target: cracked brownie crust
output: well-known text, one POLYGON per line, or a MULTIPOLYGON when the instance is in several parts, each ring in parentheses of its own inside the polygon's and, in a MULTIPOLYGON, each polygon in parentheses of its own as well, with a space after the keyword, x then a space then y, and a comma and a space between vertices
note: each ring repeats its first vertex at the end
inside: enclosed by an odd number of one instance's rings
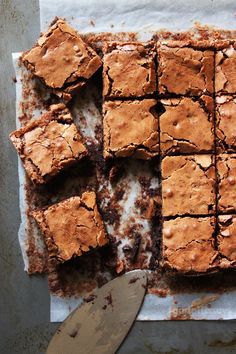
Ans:
POLYGON ((184 97, 161 100, 165 112, 160 115, 160 147, 161 153, 165 155, 178 154, 184 154, 200 152, 212 152, 214 149, 214 142, 213 99, 208 96, 202 96, 196 101, 194 101, 190 98, 184 97))
POLYGON ((162 162, 162 215, 165 217, 172 217, 182 215, 204 215, 213 214, 215 209, 215 176, 214 157, 210 155, 194 155, 190 156, 177 156, 165 157, 162 162))
POLYGON ((155 110, 156 100, 152 99, 145 99, 140 101, 136 100, 132 101, 108 101, 103 104, 103 109, 104 117, 103 121, 104 137, 104 158, 115 157, 125 157, 130 156, 142 159, 149 159, 159 154, 158 118, 155 110))
POLYGON ((70 99, 70 93, 84 85, 87 80, 101 67, 102 63, 100 58, 93 49, 86 45, 77 32, 73 29, 62 19, 58 19, 49 29, 48 31, 41 36, 36 44, 33 48, 22 55, 22 60, 25 65, 34 75, 38 77, 50 88, 54 89, 54 92, 65 99, 70 99))
POLYGON ((11 133, 10 138, 23 162, 25 168, 28 175, 32 181, 40 184, 45 183, 53 176, 57 174, 66 167, 80 160, 87 155, 87 150, 82 141, 82 138, 73 122, 72 116, 67 108, 62 104, 52 105, 47 113, 44 114, 38 119, 29 123, 25 126, 11 133))
POLYGON ((234 42, 234 44, 227 46, 229 47, 224 48, 216 53, 216 61, 215 66, 216 64, 215 77, 215 88, 216 94, 224 93, 228 94, 227 93, 231 94, 236 93, 236 78, 235 74, 236 70, 236 45, 234 42))
POLYGON ((36 211, 32 213, 40 228, 43 233, 45 242, 48 249, 50 258, 54 258, 59 262, 64 262, 76 256, 80 256, 92 248, 96 248, 105 245, 108 241, 104 227, 96 203, 96 194, 93 192, 84 192, 81 198, 77 196, 72 197, 57 204, 55 204, 44 210, 36 211))
POLYGON ((216 124, 217 146, 221 152, 226 151, 236 151, 236 97, 229 95, 225 96, 216 96, 216 124))
POLYGON ((104 55, 103 60, 104 64, 103 71, 103 94, 105 98, 143 97, 154 93, 156 89, 156 72, 154 59, 155 57, 155 53, 152 44, 131 43, 107 43, 103 49, 104 55))
POLYGON ((236 265, 236 215, 219 215, 218 218, 219 229, 219 233, 217 237, 218 248, 220 253, 222 257, 221 262, 221 267, 225 268, 229 267, 234 266, 236 265))
POLYGON ((163 262, 165 267, 169 269, 184 273, 205 273, 216 266, 215 261, 218 253, 214 249, 215 218, 213 217, 197 218, 185 217, 183 218, 177 218, 173 220, 164 221, 163 228, 163 262))
POLYGON ((228 155, 226 154, 222 154, 217 157, 217 163, 218 185, 218 210, 221 212, 231 212, 236 210, 236 154, 232 154, 228 155))
POLYGON ((171 42, 162 42, 158 47, 158 72, 159 80, 158 87, 160 95, 169 95, 173 94, 178 95, 183 95, 198 96, 204 94, 213 94, 214 62, 214 55, 213 51, 207 50, 201 50, 189 47, 172 46, 171 42))

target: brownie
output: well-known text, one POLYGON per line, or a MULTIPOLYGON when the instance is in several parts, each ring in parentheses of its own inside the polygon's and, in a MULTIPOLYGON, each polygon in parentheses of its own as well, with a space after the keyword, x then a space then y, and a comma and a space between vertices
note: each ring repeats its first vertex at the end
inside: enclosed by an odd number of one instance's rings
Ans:
POLYGON ((218 150, 222 152, 227 151, 231 152, 236 151, 236 97, 229 95, 216 96, 216 126, 217 146, 218 150))
POLYGON ((75 125, 69 111, 64 104, 51 105, 49 110, 38 119, 30 122, 25 126, 11 133, 10 138, 22 160, 23 164, 28 175, 33 182, 41 184, 45 183, 53 176, 57 174, 63 169, 79 161, 87 155, 87 150, 82 141, 82 138, 75 125))
POLYGON ((81 197, 75 196, 53 205, 43 210, 39 210, 32 213, 33 216, 37 222, 43 234, 46 246, 47 246, 50 258, 54 258, 59 262, 64 262, 76 256, 80 256, 92 248, 96 248, 105 245, 108 241, 102 220, 96 204, 96 194, 93 192, 84 192, 81 197))
POLYGON ((208 152, 212 152, 214 149, 214 140, 213 99, 209 96, 204 95, 196 101, 190 98, 182 96, 181 98, 162 99, 161 102, 164 112, 159 118, 160 120, 160 147, 161 153, 165 155, 178 154, 186 154, 208 152))
POLYGON ((182 215, 209 215, 214 213, 215 207, 215 175, 214 156, 201 154, 203 155, 175 156, 167 156, 162 161, 162 213, 164 217, 168 217, 182 215))
POLYGON ((22 55, 22 60, 25 65, 35 76, 39 78, 45 83, 47 87, 52 88, 53 92, 67 100, 71 99, 71 93, 83 86, 86 82, 98 69, 102 65, 102 61, 95 51, 86 44, 75 30, 68 25, 63 19, 58 19, 49 29, 46 33, 42 34, 34 47, 22 55))
POLYGON ((183 95, 196 96, 204 94, 213 94, 214 63, 214 52, 206 49, 198 49, 195 47, 183 46, 175 41, 162 41, 158 46, 157 50, 158 52, 158 75, 159 79, 158 88, 160 95, 183 95))
POLYGON ((218 208, 219 212, 231 212, 236 210, 236 154, 221 154, 217 156, 217 163, 218 185, 218 208))
POLYGON ((221 261, 221 266, 222 268, 226 268, 234 266, 235 268, 236 262, 236 215, 219 215, 218 218, 219 232, 217 236, 217 240, 218 248, 220 254, 222 258, 221 261))
POLYGON ((178 218, 166 221, 163 224, 163 264, 165 268, 182 273, 205 273, 213 269, 216 265, 216 258, 218 253, 214 248, 214 241, 215 221, 215 217, 203 217, 199 218, 187 217, 178 217, 178 218))
POLYGON ((103 69, 103 94, 105 98, 118 98, 143 97, 152 94, 156 91, 156 72, 154 59, 155 55, 154 49, 152 44, 147 44, 127 42, 119 43, 112 42, 110 43, 106 43, 103 49, 104 54, 103 61, 104 64, 103 69))
POLYGON ((235 74, 236 68, 236 43, 232 44, 227 47, 220 50, 216 52, 215 69, 215 90, 216 94, 224 93, 228 94, 232 94, 236 93, 236 78, 235 74))
POLYGON ((158 119, 155 108, 156 104, 156 99, 131 100, 119 101, 108 101, 103 104, 103 109, 104 117, 103 121, 104 137, 104 158, 117 157, 124 157, 131 156, 142 159, 149 159, 159 154, 159 144, 158 119))

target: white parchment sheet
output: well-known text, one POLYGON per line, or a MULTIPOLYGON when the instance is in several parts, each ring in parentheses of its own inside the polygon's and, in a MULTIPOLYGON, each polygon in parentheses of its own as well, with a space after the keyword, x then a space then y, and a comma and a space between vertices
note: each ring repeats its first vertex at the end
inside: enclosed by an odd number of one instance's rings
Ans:
MULTIPOLYGON (((190 1, 156 0, 118 0, 105 0, 101 1, 89 0, 40 0, 41 31, 45 31, 55 16, 66 18, 72 26, 82 33, 119 32, 133 31, 138 33, 140 39, 145 40, 149 39, 153 33, 161 29, 174 30, 179 31, 188 29, 197 22, 226 29, 236 29, 236 5, 234 1, 226 0, 219 1, 205 0, 190 1)), ((236 319, 236 290, 230 290, 221 294, 210 292, 178 294, 174 296, 170 295, 163 297, 156 295, 147 295, 141 310, 138 316, 138 320, 166 320, 176 318, 183 313, 188 318, 200 320, 236 319)), ((82 299, 64 299, 51 295, 51 322, 62 322, 72 310, 80 303, 82 299)), ((20 200, 22 223, 19 232, 19 237, 27 269, 27 259, 24 244, 24 226, 26 215, 24 200, 24 190, 23 186, 25 176, 22 166, 19 160, 20 200)), ((22 98, 22 84, 20 80, 20 74, 17 64, 18 55, 14 53, 13 58, 16 73, 17 83, 16 87, 17 93, 17 117, 22 98)), ((16 125, 20 125, 17 118, 16 125)))

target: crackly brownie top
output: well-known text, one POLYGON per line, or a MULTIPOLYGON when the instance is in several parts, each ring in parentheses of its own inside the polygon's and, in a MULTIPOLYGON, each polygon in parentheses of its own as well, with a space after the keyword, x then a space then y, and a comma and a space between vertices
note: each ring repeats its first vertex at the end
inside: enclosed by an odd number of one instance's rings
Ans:
POLYGON ((236 151, 236 98, 230 95, 216 96, 216 132, 218 140, 218 144, 222 151, 227 150, 236 151))
POLYGON ((214 241, 215 217, 198 218, 184 217, 182 218, 177 218, 173 220, 164 221, 163 228, 163 250, 164 264, 170 268, 184 273, 193 272, 206 272, 211 268, 218 252, 214 250, 214 241))
POLYGON ((67 108, 62 104, 52 105, 47 113, 43 114, 39 119, 32 121, 25 126, 11 133, 10 138, 17 150, 24 164, 25 169, 29 176, 34 182, 41 183, 45 183, 48 177, 54 175, 66 166, 82 158, 87 155, 87 150, 82 141, 82 138, 73 122, 72 116, 67 108))
POLYGON ((97 208, 96 201, 96 194, 93 192, 84 192, 81 198, 77 196, 67 199, 44 210, 35 211, 33 215, 43 233, 50 257, 55 257, 60 261, 65 261, 70 259, 75 256, 79 256, 93 248, 99 247, 104 245, 108 242, 102 220, 97 208))
POLYGON ((218 210, 223 211, 234 211, 236 207, 236 154, 229 154, 231 155, 224 154, 220 154, 217 158, 217 169, 219 185, 218 210))
POLYGON ((22 59, 24 63, 35 75, 43 80, 48 87, 55 88, 63 88, 63 86, 73 84, 75 81, 89 79, 97 70, 102 64, 100 59, 96 52, 83 41, 77 32, 73 29, 62 19, 58 19, 55 24, 50 27, 49 30, 40 37, 37 43, 33 48, 22 55, 22 59))
POLYGON ((216 61, 215 66, 216 64, 215 81, 215 90, 217 94, 222 93, 236 93, 236 74, 235 76, 236 68, 236 44, 234 43, 225 48, 224 48, 216 53, 216 61))
POLYGON ((165 111, 160 117, 160 147, 163 154, 206 152, 212 151, 214 148, 214 135, 213 112, 213 101, 211 97, 207 96, 201 96, 201 98, 196 101, 186 97, 161 100, 161 102, 165 111))
POLYGON ((104 157, 122 157, 131 156, 138 158, 148 159, 159 154, 158 127, 158 120, 155 110, 156 100, 152 99, 145 99, 140 101, 136 100, 132 101, 113 101, 105 102, 103 106, 104 116, 103 125, 104 123, 104 157))
POLYGON ((177 156, 165 157, 162 162, 162 198, 163 196, 162 212, 164 217, 169 216, 175 216, 188 214, 191 215, 203 215, 212 214, 215 208, 215 173, 214 160, 211 155, 192 155, 188 156, 177 156))
POLYGON ((153 47, 151 44, 134 43, 125 42, 127 43, 118 43, 112 42, 106 44, 103 49, 104 53, 103 62, 104 62, 103 73, 103 95, 106 97, 140 97, 155 93, 156 88, 156 78, 154 58, 155 57, 153 47))
POLYGON ((214 55, 213 51, 202 49, 204 50, 188 47, 173 46, 170 42, 162 42, 158 47, 158 57, 159 93, 163 95, 175 94, 180 95, 189 95, 194 96, 204 94, 213 94, 214 55))
POLYGON ((218 216, 219 226, 219 233, 217 236, 218 248, 220 253, 223 258, 221 262, 221 266, 228 267, 232 264, 236 262, 236 215, 220 215, 218 216))

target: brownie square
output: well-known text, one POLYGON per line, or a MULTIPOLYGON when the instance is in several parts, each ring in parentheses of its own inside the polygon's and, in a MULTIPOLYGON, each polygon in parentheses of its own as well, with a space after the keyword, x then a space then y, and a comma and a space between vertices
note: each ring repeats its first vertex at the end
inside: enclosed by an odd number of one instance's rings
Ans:
POLYGON ((89 78, 95 73, 102 64, 102 61, 95 51, 86 44, 75 30, 70 27, 64 20, 58 19, 49 29, 48 31, 41 36, 33 48, 22 55, 22 60, 25 65, 33 74, 44 82, 46 86, 53 89, 53 92, 67 100, 71 99, 71 93, 84 85, 89 78))
POLYGON ((214 148, 214 140, 213 99, 209 96, 204 95, 197 100, 182 96, 182 98, 162 99, 161 102, 164 113, 159 116, 160 124, 160 147, 161 153, 165 155, 180 154, 186 154, 208 152, 213 152, 214 148))
POLYGON ((236 74, 235 76, 236 68, 236 43, 232 44, 216 52, 215 69, 215 90, 216 94, 221 94, 223 93, 228 94, 232 94, 236 93, 236 74))
POLYGON ((225 151, 229 151, 231 152, 236 151, 236 97, 229 95, 225 95, 221 96, 216 96, 216 128, 217 144, 218 150, 223 152, 225 151))
POLYGON ((152 44, 132 43, 127 42, 121 43, 113 43, 106 43, 103 49, 104 54, 103 61, 103 94, 105 98, 119 98, 142 97, 153 94, 156 90, 156 71, 154 59, 155 55, 154 49, 152 44))
POLYGON ((226 268, 231 267, 236 265, 236 215, 219 215, 218 218, 219 232, 217 236, 217 239, 218 249, 221 256, 221 264, 220 264, 222 268, 226 268))
POLYGON ((217 156, 217 164, 218 186, 218 212, 231 212, 236 210, 236 154, 221 154, 217 156))
POLYGON ((72 257, 79 256, 93 248, 104 246, 108 241, 101 217, 96 204, 96 194, 93 192, 84 192, 81 197, 75 196, 53 205, 43 210, 39 210, 32 213, 33 216, 37 222, 44 236, 45 243, 48 249, 49 255, 50 258, 54 258, 59 262, 63 262, 71 259, 72 257))
POLYGON ((185 46, 175 41, 167 41, 160 44, 157 49, 158 51, 158 72, 159 82, 158 84, 159 94, 164 95, 181 95, 198 96, 204 94, 213 94, 214 63, 214 52, 206 49, 198 49, 194 47, 185 46))
POLYGON ((62 104, 52 105, 47 113, 43 114, 39 119, 30 122, 25 126, 11 133, 10 138, 18 153, 22 161, 29 178, 34 182, 41 184, 45 183, 53 176, 57 174, 63 169, 79 161, 87 155, 87 150, 82 141, 82 138, 75 125, 68 109, 62 104))
POLYGON ((145 100, 108 101, 104 103, 103 108, 104 117, 103 121, 104 137, 104 158, 117 157, 125 157, 130 156, 142 159, 149 159, 159 154, 159 145, 158 118, 155 109, 156 103, 156 99, 143 99, 145 100))
POLYGON ((189 156, 167 156, 162 161, 162 213, 164 217, 167 217, 183 215, 209 215, 214 213, 215 207, 215 175, 214 156, 208 155, 191 155, 189 156))
POLYGON ((193 217, 179 217, 172 220, 164 221, 163 226, 163 264, 165 268, 182 273, 205 273, 212 269, 216 266, 215 261, 218 253, 214 248, 215 217, 191 218, 193 217))

